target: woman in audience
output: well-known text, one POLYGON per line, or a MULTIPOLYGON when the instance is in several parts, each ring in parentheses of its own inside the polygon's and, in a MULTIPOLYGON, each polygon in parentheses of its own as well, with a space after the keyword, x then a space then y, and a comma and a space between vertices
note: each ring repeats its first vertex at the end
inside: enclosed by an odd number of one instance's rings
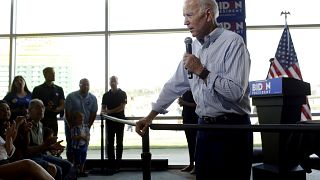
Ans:
POLYGON ((13 120, 18 116, 26 116, 29 103, 31 99, 31 93, 28 89, 25 79, 21 76, 16 76, 13 81, 11 87, 10 91, 8 93, 4 98, 3 100, 5 100, 8 104, 10 106, 11 112, 11 118, 9 119, 13 120))

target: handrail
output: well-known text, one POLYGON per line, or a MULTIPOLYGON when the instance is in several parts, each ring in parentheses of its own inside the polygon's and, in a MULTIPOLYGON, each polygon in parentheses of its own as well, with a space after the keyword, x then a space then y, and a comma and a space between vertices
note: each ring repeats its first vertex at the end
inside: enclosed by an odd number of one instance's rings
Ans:
MULTIPOLYGON (((153 120, 165 120, 178 119, 182 119, 182 116, 158 116, 153 120)), ((143 116, 128 116, 127 115, 126 120, 139 120, 143 118, 143 116)), ((316 117, 320 116, 320 113, 312 113, 312 117, 316 117)), ((256 114, 250 114, 250 116, 249 114, 250 118, 257 117, 259 116, 256 114)), ((101 120, 99 115, 98 117, 97 115, 96 120, 101 120)), ((60 121, 61 119, 63 122, 64 118, 60 118, 59 116, 58 120, 60 121)))
POLYGON ((116 122, 130 125, 134 126, 137 124, 135 122, 131 120, 127 120, 118 118, 111 116, 103 114, 100 115, 104 117, 105 117, 105 118, 113 121, 116 122))
POLYGON ((189 129, 210 130, 215 130, 224 131, 229 130, 236 131, 234 130, 241 131, 263 132, 273 132, 286 131, 295 132, 316 131, 320 131, 320 124, 273 124, 251 125, 224 125, 218 124, 220 125, 206 124, 150 124, 150 128, 154 130, 182 130, 189 129))

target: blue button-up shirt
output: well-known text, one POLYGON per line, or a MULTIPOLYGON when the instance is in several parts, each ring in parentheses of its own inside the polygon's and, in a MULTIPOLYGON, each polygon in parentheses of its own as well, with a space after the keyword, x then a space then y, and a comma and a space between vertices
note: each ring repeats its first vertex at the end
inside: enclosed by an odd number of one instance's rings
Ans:
POLYGON ((96 112, 98 109, 97 100, 95 96, 89 92, 88 93, 84 98, 80 93, 80 91, 76 91, 71 93, 67 96, 65 103, 65 109, 66 111, 70 111, 73 115, 78 112, 80 112, 84 114, 84 124, 88 124, 90 115, 92 112, 96 112))
POLYGON ((166 110, 174 100, 180 96, 186 91, 191 88, 194 99, 197 105, 196 112, 199 116, 209 116, 213 117, 228 113, 245 114, 250 114, 249 88, 248 84, 249 80, 250 64, 251 63, 248 51, 242 37, 235 33, 221 28, 217 28, 207 36, 202 44, 197 40, 193 41, 192 47, 192 51, 195 56, 199 58, 204 67, 206 67, 210 72, 206 80, 207 84, 195 74, 192 79, 188 79, 187 70, 184 68, 183 61, 180 62, 176 71, 172 78, 165 84, 156 102, 152 104, 152 109, 162 114, 167 112, 166 110))

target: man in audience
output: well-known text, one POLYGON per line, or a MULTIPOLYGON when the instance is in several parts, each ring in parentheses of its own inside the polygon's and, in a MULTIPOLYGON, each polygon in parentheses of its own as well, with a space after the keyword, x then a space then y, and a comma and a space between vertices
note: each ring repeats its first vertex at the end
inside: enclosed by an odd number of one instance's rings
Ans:
MULTIPOLYGON (((111 174, 118 172, 122 158, 123 146, 124 124, 111 121, 106 121, 107 141, 107 153, 109 162, 111 162, 112 166, 111 174), (116 155, 115 157, 114 139, 116 135, 116 155)), ((102 113, 121 119, 125 119, 125 106, 127 103, 127 97, 126 92, 122 91, 121 89, 117 87, 118 83, 118 78, 115 76, 110 76, 110 83, 111 89, 103 95, 102 102, 102 113)))
POLYGON ((96 115, 98 108, 97 100, 95 96, 91 93, 89 91, 90 87, 89 80, 85 78, 80 80, 79 85, 80 89, 69 94, 66 99, 65 106, 66 117, 65 126, 65 132, 67 143, 67 157, 70 162, 73 162, 71 142, 71 136, 70 131, 73 126, 73 122, 75 121, 76 113, 77 113, 81 112, 84 116, 83 124, 84 126, 89 128, 90 129, 96 117, 96 115))
POLYGON ((63 88, 54 84, 55 78, 55 72, 53 68, 51 67, 47 67, 43 69, 43 74, 45 79, 44 83, 34 88, 32 94, 32 99, 36 99, 34 98, 40 99, 43 103, 45 107, 45 111, 44 118, 40 121, 42 121, 44 127, 46 127, 51 128, 54 132, 54 134, 56 137, 58 130, 57 115, 63 112, 64 108, 64 100, 65 100, 63 88))
POLYGON ((45 152, 49 150, 60 150, 64 148, 61 144, 62 140, 57 142, 57 136, 49 138, 45 141, 43 139, 43 126, 40 120, 43 119, 44 115, 45 108, 41 100, 37 99, 30 100, 29 109, 29 117, 28 121, 32 122, 32 127, 28 135, 24 141, 26 143, 24 151, 24 157, 29 158, 33 160, 47 170, 54 165, 57 170, 57 175, 56 173, 55 179, 64 179, 67 175, 71 169, 72 165, 71 163, 67 161, 57 157, 50 155, 46 155, 45 152))

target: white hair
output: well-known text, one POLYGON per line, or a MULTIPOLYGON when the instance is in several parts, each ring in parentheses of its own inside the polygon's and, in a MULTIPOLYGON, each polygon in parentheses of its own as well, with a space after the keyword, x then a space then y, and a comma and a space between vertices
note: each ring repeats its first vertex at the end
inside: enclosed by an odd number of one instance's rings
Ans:
POLYGON ((217 19, 219 16, 219 8, 217 3, 216 0, 199 0, 200 12, 205 13, 205 11, 207 8, 211 9, 214 15, 213 22, 215 24, 217 24, 217 19))
POLYGON ((44 106, 43 102, 39 99, 32 99, 29 104, 29 109, 31 109, 36 106, 38 106, 36 105, 40 106, 44 108, 44 106))

